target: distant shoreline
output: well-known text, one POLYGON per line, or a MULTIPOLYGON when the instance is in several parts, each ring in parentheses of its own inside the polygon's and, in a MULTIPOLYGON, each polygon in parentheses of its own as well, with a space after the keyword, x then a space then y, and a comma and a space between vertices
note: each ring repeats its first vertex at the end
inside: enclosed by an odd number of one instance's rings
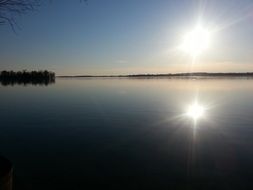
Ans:
POLYGON ((232 77, 253 78, 253 72, 237 73, 217 73, 199 72, 194 72, 190 73, 179 73, 171 74, 173 73, 163 74, 144 74, 124 75, 62 75, 56 76, 59 78, 199 78, 197 77, 204 78, 228 78, 232 77))

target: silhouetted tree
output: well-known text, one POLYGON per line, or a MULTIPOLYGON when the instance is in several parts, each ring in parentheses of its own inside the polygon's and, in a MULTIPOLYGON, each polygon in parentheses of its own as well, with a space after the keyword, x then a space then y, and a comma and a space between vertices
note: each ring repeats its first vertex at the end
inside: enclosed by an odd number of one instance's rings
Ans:
POLYGON ((12 71, 4 71, 0 72, 0 82, 4 85, 25 84, 23 85, 30 84, 36 85, 38 84, 43 85, 47 85, 55 82, 55 74, 56 73, 45 70, 46 71, 33 71, 29 72, 25 70, 16 72, 12 71))

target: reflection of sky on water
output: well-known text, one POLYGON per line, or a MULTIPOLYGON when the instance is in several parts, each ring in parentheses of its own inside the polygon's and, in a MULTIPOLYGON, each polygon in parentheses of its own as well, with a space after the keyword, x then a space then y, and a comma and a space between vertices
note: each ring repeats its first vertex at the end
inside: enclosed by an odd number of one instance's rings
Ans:
POLYGON ((250 184, 246 181, 251 178, 253 152, 252 127, 253 121, 252 80, 211 80, 123 79, 58 79, 55 84, 47 87, 33 86, 22 87, 22 86, 6 87, 0 86, 0 113, 1 117, 0 152, 11 159, 15 165, 16 174, 19 181, 35 189, 43 189, 47 185, 43 182, 47 181, 53 189, 69 187, 71 189, 85 188, 88 182, 96 184, 114 184, 118 186, 125 184, 132 184, 132 188, 142 188, 151 187, 155 189, 163 187, 168 187, 200 181, 209 183, 214 182, 214 189, 230 186, 231 182, 236 181, 240 184, 250 184), (204 115, 196 121, 186 116, 188 106, 196 101, 206 109, 204 115))

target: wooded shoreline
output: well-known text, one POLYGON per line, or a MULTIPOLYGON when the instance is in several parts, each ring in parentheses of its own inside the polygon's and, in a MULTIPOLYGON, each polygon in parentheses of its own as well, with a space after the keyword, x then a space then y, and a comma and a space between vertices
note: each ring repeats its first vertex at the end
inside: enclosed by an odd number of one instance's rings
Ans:
POLYGON ((190 73, 179 73, 171 74, 173 73, 163 74, 142 74, 124 75, 71 75, 60 75, 56 77, 67 78, 90 78, 95 77, 104 78, 102 77, 108 78, 112 77, 118 78, 116 77, 129 78, 159 78, 163 77, 170 78, 182 78, 201 77, 207 78, 210 77, 249 77, 253 77, 253 72, 241 73, 216 73, 198 72, 194 72, 190 73))

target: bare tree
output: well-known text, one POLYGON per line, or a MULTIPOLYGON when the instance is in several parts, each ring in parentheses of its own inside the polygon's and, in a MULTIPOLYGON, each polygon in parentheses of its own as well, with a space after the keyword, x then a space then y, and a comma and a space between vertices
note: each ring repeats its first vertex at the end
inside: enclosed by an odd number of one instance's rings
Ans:
MULTIPOLYGON (((16 16, 21 15, 34 10, 40 5, 40 1, 42 0, 0 0, 0 25, 7 24, 9 24, 14 32, 15 32, 15 27, 17 26, 15 18, 16 16)), ((87 2, 87 0, 78 0, 81 2, 87 2)), ((48 0, 49 2, 53 0, 48 0)))
POLYGON ((15 28, 16 24, 15 18, 17 15, 21 15, 33 10, 39 5, 39 0, 0 0, 0 25, 7 24, 9 24, 15 32, 15 28))

